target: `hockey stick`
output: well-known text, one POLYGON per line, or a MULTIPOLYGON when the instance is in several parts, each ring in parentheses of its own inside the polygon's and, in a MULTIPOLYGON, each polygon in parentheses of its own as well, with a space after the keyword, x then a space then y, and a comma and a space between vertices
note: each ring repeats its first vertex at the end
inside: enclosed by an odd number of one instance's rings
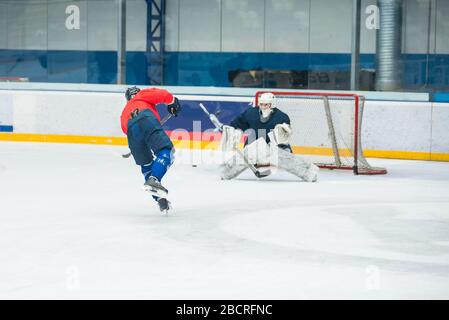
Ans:
MULTIPOLYGON (((164 117, 160 122, 161 125, 165 124, 169 119, 173 117, 173 114, 170 114, 170 113, 164 117)), ((122 154, 123 159, 124 158, 129 158, 131 156, 131 152, 128 153, 124 154, 122 154)))
MULTIPOLYGON (((236 146, 234 149, 239 155, 243 158, 246 165, 258 178, 262 178, 270 175, 271 173, 270 169, 263 171, 259 171, 254 165, 250 163, 245 154, 236 146)), ((220 132, 224 131, 223 130, 223 125, 219 120, 214 114, 209 113, 202 103, 199 103, 199 105, 204 112, 208 115, 211 121, 220 132)))

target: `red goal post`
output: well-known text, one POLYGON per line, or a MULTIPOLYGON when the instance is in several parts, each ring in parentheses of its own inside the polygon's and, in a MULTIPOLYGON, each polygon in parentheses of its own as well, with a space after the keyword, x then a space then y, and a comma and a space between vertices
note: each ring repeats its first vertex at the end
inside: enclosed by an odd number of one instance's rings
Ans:
POLYGON ((365 98, 361 95, 349 93, 312 92, 288 91, 258 91, 255 96, 255 104, 258 105, 259 95, 269 92, 275 95, 275 106, 289 115, 293 132, 291 142, 294 152, 310 159, 321 168, 351 170, 356 174, 375 175, 388 173, 385 168, 374 167, 369 164, 363 154, 361 139, 362 122, 365 98))

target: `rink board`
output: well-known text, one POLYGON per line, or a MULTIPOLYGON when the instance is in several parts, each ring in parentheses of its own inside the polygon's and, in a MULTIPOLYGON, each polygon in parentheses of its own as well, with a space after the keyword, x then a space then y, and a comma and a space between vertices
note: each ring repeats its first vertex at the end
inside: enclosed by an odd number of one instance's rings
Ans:
MULTIPOLYGON (((126 138, 121 131, 119 119, 125 101, 121 93, 112 92, 63 91, 16 90, 0 90, 0 141, 25 141, 122 145, 127 145, 126 138)), ((366 100, 362 131, 362 142, 366 157, 423 160, 449 161, 449 104, 420 101, 390 101, 366 100)), ((222 123, 228 123, 236 116, 248 108, 253 100, 253 96, 203 95, 175 94, 182 101, 183 111, 179 117, 173 118, 164 125, 164 129, 169 132, 177 148, 206 149, 217 149, 219 137, 209 119, 198 106, 201 101, 211 112, 218 113, 222 123)), ((331 151, 321 148, 309 148, 305 150, 304 146, 292 146, 296 153, 326 154, 331 151)), ((166 108, 162 106, 159 109, 162 117, 166 114, 166 108)))

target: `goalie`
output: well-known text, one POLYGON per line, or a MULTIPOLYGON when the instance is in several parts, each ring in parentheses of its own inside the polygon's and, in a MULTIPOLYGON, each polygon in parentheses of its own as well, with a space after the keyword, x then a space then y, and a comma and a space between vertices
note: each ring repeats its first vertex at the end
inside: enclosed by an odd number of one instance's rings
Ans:
POLYGON ((224 162, 223 166, 222 179, 228 180, 236 177, 249 167, 242 161, 241 156, 233 151, 238 148, 243 132, 247 133, 247 138, 243 154, 247 157, 248 162, 258 167, 265 166, 274 166, 283 169, 308 182, 316 182, 319 168, 312 163, 293 154, 290 144, 291 130, 289 116, 275 107, 275 96, 271 93, 265 93, 260 96, 257 107, 251 107, 236 118, 228 125, 223 125, 223 132, 221 142, 221 149, 225 154, 229 154, 232 156, 224 162))

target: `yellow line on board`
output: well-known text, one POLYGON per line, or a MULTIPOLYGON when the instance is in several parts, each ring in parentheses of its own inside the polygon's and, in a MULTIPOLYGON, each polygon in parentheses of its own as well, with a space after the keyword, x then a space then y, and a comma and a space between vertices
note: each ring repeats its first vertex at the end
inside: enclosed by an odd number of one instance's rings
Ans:
MULTIPOLYGON (((45 134, 7 133, 0 133, 0 141, 35 142, 70 143, 89 144, 112 145, 127 145, 127 137, 87 136, 67 135, 45 134)), ((365 157, 370 158, 385 158, 394 159, 417 160, 449 161, 449 154, 444 153, 416 152, 385 150, 364 150, 365 157)), ((219 142, 215 141, 210 142, 206 141, 176 140, 172 141, 177 148, 184 149, 204 149, 213 150, 219 148, 219 142)), ((323 147, 314 147, 292 146, 294 154, 302 154, 324 156, 332 156, 332 149, 323 147)), ((351 152, 347 149, 340 149, 340 155, 345 156, 349 156, 351 152)))
POLYGON ((370 158, 384 158, 397 159, 418 160, 431 160, 431 153, 429 152, 418 152, 402 151, 380 150, 364 150, 363 152, 365 157, 370 158))
POLYGON ((14 133, 0 133, 0 141, 7 141, 30 142, 41 142, 64 143, 96 144, 113 145, 127 145, 127 138, 114 137, 96 136, 85 136, 67 135, 45 134, 36 134, 14 133))
MULTIPOLYGON (((316 155, 321 156, 333 156, 333 150, 332 148, 324 147, 312 147, 296 146, 292 146, 293 153, 298 154, 316 155)), ((339 152, 340 156, 350 157, 352 152, 348 149, 339 149, 339 152)))
MULTIPOLYGON (((96 144, 107 145, 127 145, 127 138, 123 137, 89 136, 66 135, 46 134, 36 134, 14 133, 0 133, 0 141, 30 142, 39 142, 62 143, 96 144)), ((217 149, 219 144, 218 142, 197 141, 185 140, 173 140, 174 145, 179 148, 188 149, 217 149)))
POLYGON ((449 154, 439 153, 431 153, 431 159, 429 160, 436 161, 445 161, 449 162, 449 154))

